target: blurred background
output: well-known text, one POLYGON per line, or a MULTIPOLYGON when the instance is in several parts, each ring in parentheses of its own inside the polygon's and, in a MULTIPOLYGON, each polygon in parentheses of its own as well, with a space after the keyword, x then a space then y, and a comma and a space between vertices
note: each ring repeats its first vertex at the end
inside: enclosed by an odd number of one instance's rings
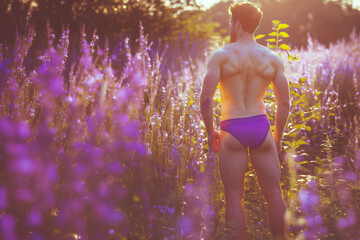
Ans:
MULTIPOLYGON (((193 61, 204 60, 204 56, 218 47, 229 42, 228 29, 229 16, 228 8, 233 1, 205 0, 71 0, 51 1, 47 0, 2 0, 0 4, 0 42, 3 46, 1 53, 5 58, 13 55, 11 49, 15 48, 16 37, 26 33, 27 29, 25 26, 27 21, 34 26, 36 34, 28 54, 35 58, 25 58, 26 71, 30 71, 40 64, 39 57, 48 46, 48 27, 50 27, 55 42, 59 41, 63 29, 69 29, 69 60, 65 67, 65 77, 71 68, 70 62, 77 59, 80 53, 81 36, 85 32, 88 43, 96 35, 101 46, 107 45, 115 71, 115 75, 120 75, 127 61, 125 49, 125 39, 129 37, 129 47, 133 56, 139 47, 140 22, 142 24, 147 41, 151 43, 151 57, 154 61, 157 52, 163 57, 161 68, 164 79, 168 79, 167 72, 179 69, 181 60, 193 61)), ((326 46, 341 39, 348 39, 352 30, 360 33, 360 18, 359 1, 339 0, 252 0, 255 4, 261 8, 264 13, 263 20, 255 35, 271 33, 272 20, 279 20, 290 25, 286 32, 291 36, 286 41, 290 47, 299 49, 307 47, 309 36, 316 41, 326 46)), ((257 40, 260 44, 267 45, 265 38, 257 40)))
MULTIPOLYGON (((100 36, 108 36, 109 40, 114 43, 125 36, 131 37, 134 48, 135 39, 139 36, 139 21, 143 24, 145 32, 153 42, 177 42, 181 31, 181 38, 187 38, 191 41, 208 41, 214 39, 226 40, 228 25, 228 7, 234 1, 204 0, 80 0, 60 0, 56 1, 44 0, 2 0, 0 4, 0 43, 14 43, 16 28, 20 33, 24 29, 26 12, 31 11, 31 22, 35 24, 37 35, 35 42, 41 42, 46 33, 46 24, 48 19, 58 39, 63 26, 69 26, 72 38, 79 38, 81 24, 85 24, 86 31, 90 36, 96 28, 100 36)), ((334 1, 324 0, 253 0, 264 11, 264 17, 262 23, 256 34, 271 32, 271 20, 277 19, 290 25, 288 32, 290 34, 292 47, 306 47, 308 33, 321 43, 327 45, 342 38, 347 38, 354 27, 358 33, 360 29, 360 20, 359 1, 339 0, 334 1)))

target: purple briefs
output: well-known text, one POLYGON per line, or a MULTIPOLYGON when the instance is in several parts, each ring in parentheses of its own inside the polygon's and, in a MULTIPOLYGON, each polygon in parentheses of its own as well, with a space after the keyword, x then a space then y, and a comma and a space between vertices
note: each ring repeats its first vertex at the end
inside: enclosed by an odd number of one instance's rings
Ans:
POLYGON ((267 135, 270 125, 269 121, 266 114, 261 114, 263 115, 258 115, 250 117, 242 118, 237 118, 221 121, 221 130, 228 132, 241 142, 245 147, 249 146, 251 148, 256 148, 260 146, 264 141, 267 135))

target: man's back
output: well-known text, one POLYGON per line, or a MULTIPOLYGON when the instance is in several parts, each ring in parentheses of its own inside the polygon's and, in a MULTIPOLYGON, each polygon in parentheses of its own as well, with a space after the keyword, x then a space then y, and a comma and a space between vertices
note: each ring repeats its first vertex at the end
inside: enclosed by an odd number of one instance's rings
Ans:
POLYGON ((222 104, 222 120, 250 116, 266 113, 265 107, 263 101, 264 94, 268 86, 274 78, 279 60, 273 52, 266 48, 254 42, 246 43, 237 42, 226 46, 218 52, 221 54, 221 77, 220 81, 222 104))

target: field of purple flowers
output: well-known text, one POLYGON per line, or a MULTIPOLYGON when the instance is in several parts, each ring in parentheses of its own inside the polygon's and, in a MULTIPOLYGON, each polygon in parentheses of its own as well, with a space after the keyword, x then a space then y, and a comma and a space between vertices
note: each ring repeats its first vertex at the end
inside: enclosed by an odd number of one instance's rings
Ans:
MULTIPOLYGON (((200 114, 198 101, 210 49, 204 50, 201 57, 178 57, 170 47, 157 52, 141 33, 137 52, 132 54, 126 38, 119 46, 118 55, 110 52, 108 45, 101 45, 95 32, 89 42, 83 33, 79 58, 69 59, 69 31, 65 29, 57 41, 48 29, 48 46, 36 58, 28 54, 36 34, 31 26, 27 26, 26 35, 18 35, 14 50, 0 44, 0 238, 8 240, 23 239, 230 239, 232 230, 225 228, 223 187, 219 177, 217 156, 208 150, 205 131, 200 114), (123 68, 115 69, 112 63, 121 57, 125 59, 123 68), (67 63, 71 71, 64 71, 67 63), (26 64, 34 61, 32 68, 26 64)), ((359 142, 360 122, 360 36, 353 33, 348 41, 341 41, 326 48, 310 38, 307 49, 293 51, 301 60, 285 63, 291 90, 291 112, 284 142, 286 152, 281 159, 283 192, 287 203, 289 226, 292 239, 360 239, 360 147, 359 142)), ((249 239, 271 239, 267 222, 266 207, 253 170, 250 165, 246 174, 245 207, 249 225, 248 232, 249 239)), ((270 121, 274 120, 275 101, 270 88, 265 100, 270 121)), ((215 115, 217 129, 220 124, 220 97, 217 91, 215 115)))

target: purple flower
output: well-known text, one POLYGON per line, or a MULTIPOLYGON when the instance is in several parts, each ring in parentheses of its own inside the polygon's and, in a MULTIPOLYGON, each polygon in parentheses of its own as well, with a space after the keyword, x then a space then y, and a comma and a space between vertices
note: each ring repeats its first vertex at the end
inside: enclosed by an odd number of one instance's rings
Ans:
POLYGON ((43 222, 43 218, 41 214, 38 210, 34 209, 32 209, 29 213, 27 217, 27 221, 29 225, 34 226, 41 226, 43 222))
POLYGON ((5 136, 9 137, 13 136, 16 131, 14 124, 7 118, 3 118, 0 122, 0 131, 1 135, 5 135, 5 136))
POLYGON ((139 155, 144 156, 146 155, 147 150, 145 144, 137 143, 136 142, 135 149, 136 151, 139 155))
POLYGON ((310 181, 306 184, 313 189, 317 188, 316 187, 316 182, 313 180, 310 181))
POLYGON ((356 173, 353 171, 350 171, 346 172, 345 176, 345 180, 349 181, 354 182, 356 181, 357 177, 356 173))
POLYGON ((44 89, 49 90, 51 94, 55 96, 59 96, 65 93, 64 91, 63 84, 63 78, 61 74, 61 71, 59 71, 58 67, 62 65, 62 57, 52 48, 45 53, 44 62, 38 69, 39 77, 40 82, 44 85, 44 89))
POLYGON ((30 158, 25 156, 23 157, 19 157, 19 158, 12 161, 11 160, 10 166, 11 170, 20 174, 23 174, 28 176, 33 174, 35 173, 37 168, 35 162, 30 158))
POLYGON ((140 71, 136 71, 133 75, 132 78, 132 82, 134 85, 134 86, 138 87, 142 87, 147 85, 147 79, 142 75, 140 71))
POLYGON ((317 205, 319 201, 319 197, 314 193, 311 192, 307 190, 304 190, 302 189, 299 194, 299 196, 298 198, 300 199, 303 212, 304 211, 309 211, 313 206, 317 205))
POLYGON ((49 165, 46 169, 46 179, 51 182, 56 182, 58 178, 57 171, 57 166, 54 164, 49 165))
POLYGON ((308 229, 304 231, 304 233, 305 239, 310 240, 315 240, 317 239, 316 232, 315 233, 313 229, 308 229))
POLYGON ((123 174, 126 170, 126 169, 122 164, 118 162, 113 161, 108 164, 108 171, 116 174, 119 175, 123 174))
POLYGON ((306 216, 305 218, 308 225, 308 226, 315 227, 316 227, 322 224, 323 222, 323 220, 321 216, 316 212, 315 212, 311 214, 306 216))
POLYGON ((23 139, 28 139, 26 138, 30 137, 31 132, 26 122, 20 122, 17 127, 17 132, 19 137, 23 139))
POLYGON ((192 184, 191 183, 187 183, 183 188, 185 189, 185 192, 187 196, 190 196, 194 194, 194 188, 192 184))
POLYGON ((120 99, 118 100, 124 101, 124 102, 128 101, 129 98, 134 95, 133 91, 130 89, 125 87, 120 89, 119 89, 116 94, 116 97, 120 99))
POLYGON ((193 221, 192 219, 188 217, 183 216, 179 218, 178 227, 182 236, 185 236, 191 234, 193 229, 193 221))
POLYGON ((203 213, 205 219, 207 219, 214 216, 215 214, 215 213, 211 205, 205 205, 203 208, 202 214, 203 213))
POLYGON ((352 209, 350 209, 347 217, 339 219, 338 223, 338 227, 339 229, 343 229, 347 227, 353 226, 357 222, 357 218, 354 210, 352 209))
POLYGON ((123 131, 124 135, 133 139, 138 139, 139 135, 139 125, 138 121, 134 120, 132 121, 127 123, 123 125, 123 131))
POLYGON ((27 148, 24 144, 15 142, 10 142, 6 144, 6 150, 9 155, 14 157, 19 156, 25 156, 27 152, 27 148))
POLYGON ((1 234, 0 236, 3 239, 15 240, 16 239, 15 226, 15 219, 12 215, 8 214, 5 214, 0 217, 0 234, 2 233, 2 237, 1 234))

